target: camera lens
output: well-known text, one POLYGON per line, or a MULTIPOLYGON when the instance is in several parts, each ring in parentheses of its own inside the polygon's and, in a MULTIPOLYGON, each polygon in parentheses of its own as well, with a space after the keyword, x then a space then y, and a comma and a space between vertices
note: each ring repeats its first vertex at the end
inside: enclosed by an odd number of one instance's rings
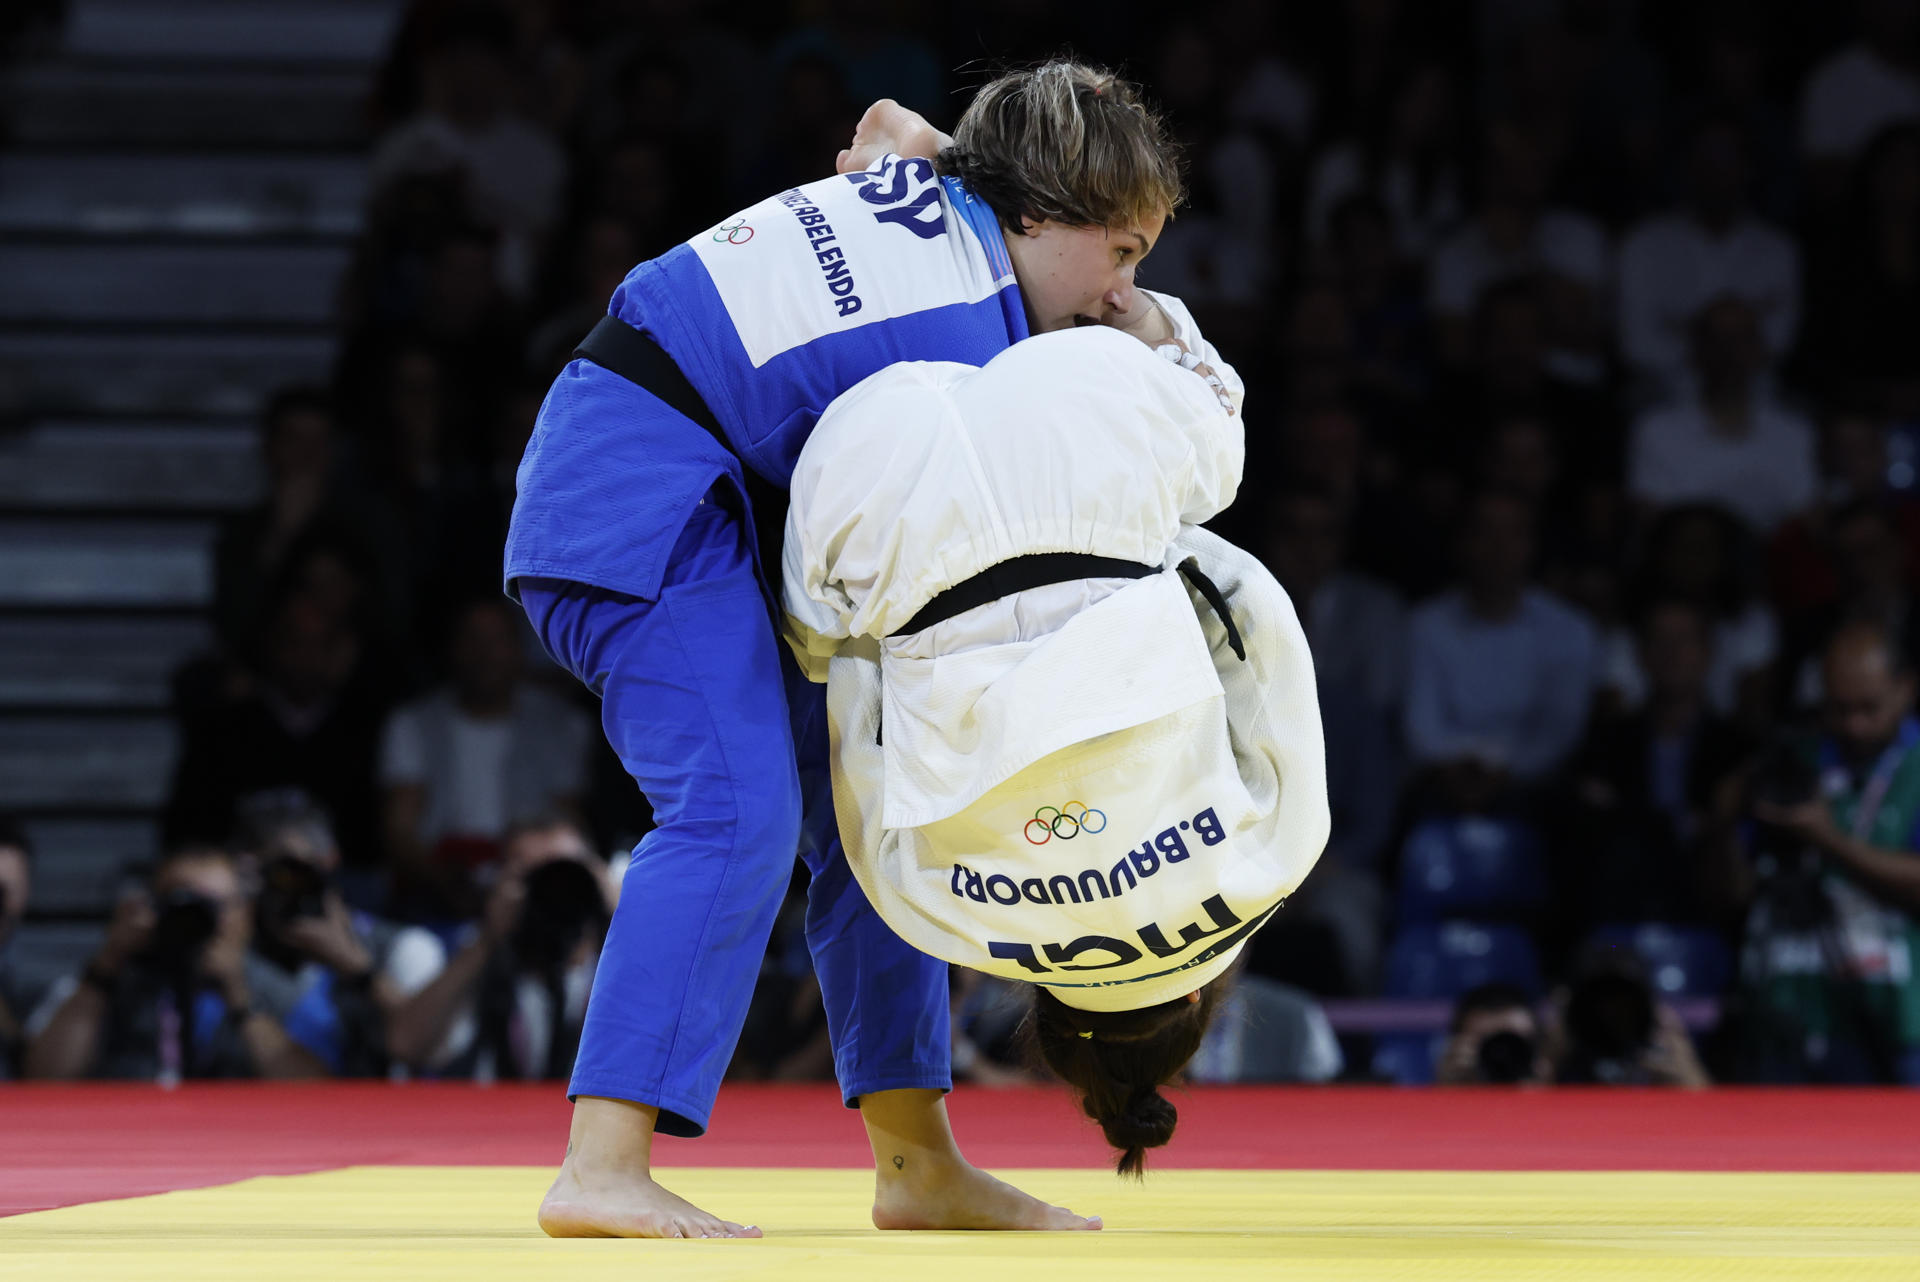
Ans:
POLYGON ((1481 1042, 1477 1055, 1478 1071, 1481 1080, 1492 1084, 1513 1084, 1531 1077, 1536 1056, 1536 1048, 1531 1040, 1514 1031, 1502 1031, 1493 1034, 1481 1042))

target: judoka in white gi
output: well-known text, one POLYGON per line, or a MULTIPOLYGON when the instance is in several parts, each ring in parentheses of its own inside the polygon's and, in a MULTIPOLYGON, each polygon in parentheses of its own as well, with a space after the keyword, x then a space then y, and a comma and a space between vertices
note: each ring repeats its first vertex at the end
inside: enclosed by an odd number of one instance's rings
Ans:
POLYGON ((953 963, 1034 985, 1039 1049, 1137 1173, 1146 1149, 1171 1137, 1176 1112, 1158 1091, 1197 1049, 1221 977, 1313 867, 1329 834, 1323 742, 1308 646, 1287 595, 1255 558, 1198 527, 1232 501, 1242 473, 1241 384, 1175 301, 1162 298, 1186 349, 1218 375, 1210 382, 1123 333, 1092 327, 1038 336, 979 367, 940 362, 901 363, 871 376, 834 401, 799 456, 785 534, 783 595, 790 643, 811 679, 827 682, 836 809, 848 865, 881 917, 911 945, 953 963))

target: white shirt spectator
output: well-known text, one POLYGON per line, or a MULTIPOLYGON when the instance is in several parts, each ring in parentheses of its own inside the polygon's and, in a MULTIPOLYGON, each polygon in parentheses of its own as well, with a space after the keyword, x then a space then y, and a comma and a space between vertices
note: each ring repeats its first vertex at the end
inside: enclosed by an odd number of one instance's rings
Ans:
MULTIPOLYGON (((1717 712, 1731 717, 1737 710, 1740 685, 1745 677, 1772 664, 1779 651, 1779 636, 1774 614, 1757 601, 1735 618, 1715 620, 1713 632, 1713 655, 1706 682, 1709 705, 1717 712)), ((1605 640, 1603 685, 1617 693, 1628 706, 1638 707, 1646 700, 1646 677, 1640 665, 1636 639, 1630 628, 1616 627, 1609 630, 1605 640)))
MULTIPOLYGON (((1389 212, 1399 252, 1411 261, 1425 261, 1467 215, 1457 171, 1450 166, 1436 176, 1433 188, 1423 196, 1419 193, 1413 172, 1403 161, 1390 161, 1379 176, 1376 193, 1389 212)), ((1350 141, 1336 144, 1321 155, 1310 176, 1306 210, 1307 235, 1316 246, 1324 242, 1334 212, 1345 199, 1364 189, 1368 181, 1360 145, 1350 141)))
POLYGON ((1905 69, 1888 64, 1864 44, 1856 44, 1833 54, 1810 74, 1802 104, 1800 127, 1802 148, 1813 157, 1845 158, 1857 152, 1884 126, 1899 121, 1920 118, 1920 77, 1905 69))
POLYGON ((1508 279, 1539 271, 1562 276, 1601 291, 1607 286, 1610 268, 1608 247, 1605 232, 1596 221, 1578 213, 1555 210, 1540 215, 1529 243, 1512 252, 1494 246, 1477 218, 1441 243, 1433 259, 1430 283, 1430 303, 1436 312, 1458 316, 1470 315, 1484 289, 1508 279))
POLYGON ((1592 625, 1582 614, 1542 590, 1528 589, 1511 617, 1497 622, 1476 617, 1461 591, 1450 591, 1420 607, 1412 615, 1405 729, 1411 759, 1424 766, 1470 758, 1504 768, 1519 780, 1541 779, 1559 766, 1583 735, 1596 668, 1596 639, 1592 625))
POLYGON ((1757 532, 1766 533, 1813 501, 1817 474, 1814 429, 1806 419, 1763 395, 1756 395, 1749 431, 1737 437, 1715 429, 1700 399, 1690 394, 1643 414, 1634 425, 1629 448, 1629 493, 1656 506, 1692 501, 1717 501, 1736 513, 1757 532))
POLYGON ((1676 213, 1646 218, 1631 231, 1621 250, 1619 265, 1619 342, 1628 362, 1670 396, 1682 391, 1689 379, 1689 327, 1700 307, 1717 297, 1731 294, 1754 306, 1769 353, 1777 358, 1789 351, 1799 329, 1801 298, 1801 265, 1798 247, 1783 232, 1756 218, 1742 218, 1720 237, 1690 214, 1676 213))
POLYGON ((1313 655, 1317 676, 1324 686, 1340 685, 1354 691, 1375 708, 1395 708, 1400 701, 1406 674, 1407 621, 1405 607, 1393 590, 1365 575, 1344 571, 1335 573, 1314 591, 1302 619, 1313 655))
POLYGON ((514 693, 514 707, 507 717, 483 720, 466 715, 448 690, 437 691, 400 708, 388 720, 381 749, 380 780, 383 787, 423 786, 426 793, 419 838, 429 848, 446 836, 498 838, 512 822, 535 818, 584 793, 591 728, 588 718, 565 701, 537 687, 523 686, 514 693))

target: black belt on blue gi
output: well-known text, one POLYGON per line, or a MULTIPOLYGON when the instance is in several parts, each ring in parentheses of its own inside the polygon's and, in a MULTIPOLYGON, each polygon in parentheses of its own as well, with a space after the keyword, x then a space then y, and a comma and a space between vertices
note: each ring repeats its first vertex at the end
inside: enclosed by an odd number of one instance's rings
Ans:
POLYGON ((636 384, 709 432, 730 453, 734 452, 714 414, 674 361, 643 332, 612 315, 604 316, 571 353, 572 358, 586 359, 636 384))
MULTIPOLYGON (((571 357, 590 361, 640 387, 708 432, 729 454, 739 457, 712 411, 671 357, 643 332, 614 316, 606 315, 574 349, 571 357)), ((786 494, 741 460, 745 488, 738 499, 751 509, 761 565, 778 573, 786 505, 786 494)), ((776 623, 780 616, 777 594, 762 578, 776 623)), ((731 486, 716 488, 717 496, 736 493, 731 486)))

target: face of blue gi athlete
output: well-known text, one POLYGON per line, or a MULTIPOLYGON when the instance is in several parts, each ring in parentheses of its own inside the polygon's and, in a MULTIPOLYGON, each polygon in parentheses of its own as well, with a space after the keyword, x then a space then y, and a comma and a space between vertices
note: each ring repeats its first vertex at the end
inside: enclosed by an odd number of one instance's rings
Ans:
POLYGON ((1135 300, 1134 277, 1139 264, 1151 251, 1166 223, 1165 213, 1126 227, 1077 227, 1049 220, 1023 224, 1024 234, 1007 233, 1006 239, 1028 314, 1030 331, 1038 335, 1084 324, 1110 322, 1116 315, 1130 312, 1135 300))

